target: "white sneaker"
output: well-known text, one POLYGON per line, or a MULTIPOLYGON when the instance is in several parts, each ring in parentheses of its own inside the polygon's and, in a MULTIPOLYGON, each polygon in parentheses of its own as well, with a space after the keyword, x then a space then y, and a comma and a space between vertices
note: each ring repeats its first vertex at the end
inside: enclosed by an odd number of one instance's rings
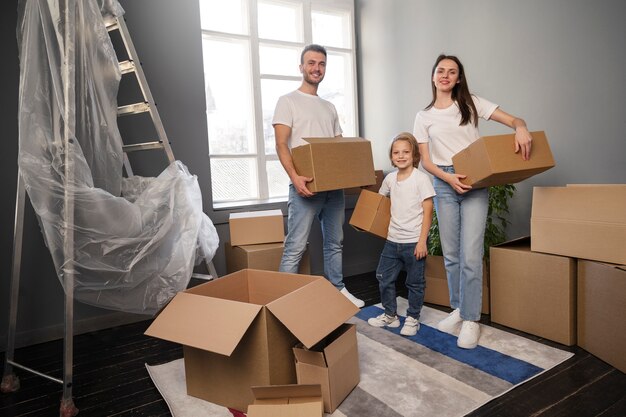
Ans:
POLYGON ((369 318, 367 323, 375 327, 385 327, 396 328, 400 326, 400 321, 396 315, 392 316, 387 315, 386 313, 383 313, 377 317, 369 318))
POLYGON ((415 336, 420 327, 420 324, 418 320, 412 317, 408 316, 407 316, 405 320, 404 324, 400 332, 401 335, 408 336, 415 336))
POLYGON ((350 301, 356 306, 359 308, 365 307, 363 306, 365 305, 364 301, 355 297, 348 291, 346 287, 339 291, 350 301))
POLYGON ((457 308, 453 311, 444 319, 439 322, 437 326, 437 329, 443 332, 449 333, 453 333, 458 327, 463 320, 460 315, 460 309, 457 308))
POLYGON ((477 346, 480 335, 480 326, 478 322, 465 320, 463 321, 457 342, 457 346, 461 348, 468 349, 472 349, 477 346))

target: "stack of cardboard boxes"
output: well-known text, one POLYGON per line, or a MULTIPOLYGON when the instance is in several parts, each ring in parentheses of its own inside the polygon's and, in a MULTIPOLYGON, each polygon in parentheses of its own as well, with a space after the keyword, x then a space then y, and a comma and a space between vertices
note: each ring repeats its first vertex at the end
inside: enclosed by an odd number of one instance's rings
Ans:
POLYGON ((626 184, 612 185, 568 185, 564 187, 535 187, 533 191, 530 238, 509 242, 491 249, 491 283, 492 321, 568 345, 576 344, 622 371, 626 372, 626 283, 626 184))

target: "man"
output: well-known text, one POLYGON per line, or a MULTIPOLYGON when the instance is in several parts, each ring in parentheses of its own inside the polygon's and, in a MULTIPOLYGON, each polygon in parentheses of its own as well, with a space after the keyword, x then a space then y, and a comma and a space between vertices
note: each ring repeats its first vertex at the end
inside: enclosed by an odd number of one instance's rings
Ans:
POLYGON ((285 242, 284 251, 279 270, 283 272, 297 273, 299 263, 305 250, 314 217, 319 219, 322 227, 324 266, 325 277, 352 302, 358 307, 364 307, 364 302, 350 294, 343 284, 342 257, 343 226, 345 215, 344 195, 343 190, 336 190, 314 193, 308 190, 306 185, 312 178, 300 176, 294 166, 290 149, 307 143, 301 138, 312 137, 340 137, 342 133, 335 106, 317 95, 318 87, 325 75, 327 54, 324 47, 317 45, 308 45, 302 51, 299 69, 302 75, 302 82, 299 89, 281 97, 276 106, 273 121, 277 154, 290 179, 288 207, 288 232, 285 242))

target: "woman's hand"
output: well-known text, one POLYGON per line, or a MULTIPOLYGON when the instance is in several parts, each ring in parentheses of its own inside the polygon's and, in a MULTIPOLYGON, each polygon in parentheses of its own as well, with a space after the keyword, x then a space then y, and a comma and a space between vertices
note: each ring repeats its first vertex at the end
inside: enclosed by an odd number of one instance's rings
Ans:
POLYGON ((447 173, 444 179, 458 194, 463 194, 471 190, 473 188, 470 186, 462 183, 460 180, 466 178, 466 175, 458 174, 454 173, 447 173))
POLYGON ((525 125, 516 128, 515 139, 515 154, 521 151, 521 155, 523 160, 529 160, 530 158, 532 141, 532 137, 525 125))

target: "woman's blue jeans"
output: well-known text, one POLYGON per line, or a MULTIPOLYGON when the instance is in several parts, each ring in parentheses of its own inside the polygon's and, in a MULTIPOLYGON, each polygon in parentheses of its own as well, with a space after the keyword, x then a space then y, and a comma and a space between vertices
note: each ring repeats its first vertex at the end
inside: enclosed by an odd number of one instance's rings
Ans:
MULTIPOLYGON (((475 321, 480 319, 482 300, 482 289, 484 237, 488 207, 488 188, 474 189, 464 194, 459 194, 447 183, 435 176, 434 187, 436 194, 434 200, 437 216, 450 296, 450 304, 453 309, 460 308, 461 319, 475 321)), ((454 168, 450 166, 440 166, 445 172, 454 173, 454 168)))
POLYGON ((397 243, 387 240, 382 251, 376 273, 378 281, 382 304, 387 315, 395 316, 397 311, 396 290, 396 283, 399 272, 403 269, 407 272, 406 280, 406 284, 408 291, 408 305, 407 316, 419 319, 424 300, 425 282, 424 272, 425 264, 425 258, 420 259, 416 259, 414 252, 417 243, 397 243))
POLYGON ((288 212, 288 231, 285 242, 283 255, 279 269, 282 272, 297 273, 300 261, 306 249, 307 242, 313 221, 317 217, 321 224, 323 243, 324 271, 325 277, 339 290, 344 289, 342 266, 343 225, 345 216, 344 190, 336 190, 317 193, 310 197, 300 197, 291 183, 289 187, 288 212))

